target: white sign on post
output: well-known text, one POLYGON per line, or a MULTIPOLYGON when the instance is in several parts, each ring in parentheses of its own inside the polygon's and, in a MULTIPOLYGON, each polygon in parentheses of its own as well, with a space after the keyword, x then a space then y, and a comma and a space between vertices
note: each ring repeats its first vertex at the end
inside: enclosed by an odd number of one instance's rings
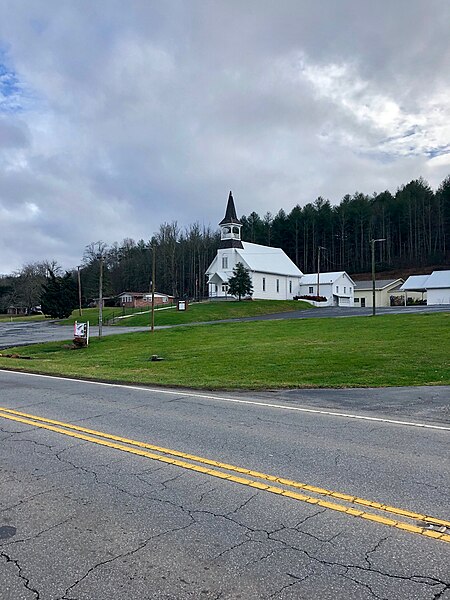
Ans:
POLYGON ((85 340, 85 344, 88 345, 89 341, 89 322, 81 323, 77 323, 79 322, 75 321, 74 326, 74 338, 80 340, 85 340))

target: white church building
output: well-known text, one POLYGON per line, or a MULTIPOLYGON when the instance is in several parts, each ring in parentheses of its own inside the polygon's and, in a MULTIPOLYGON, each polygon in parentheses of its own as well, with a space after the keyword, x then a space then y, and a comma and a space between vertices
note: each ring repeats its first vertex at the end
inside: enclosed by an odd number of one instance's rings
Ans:
POLYGON ((228 296, 228 280, 233 274, 234 267, 240 262, 248 269, 253 285, 253 299, 290 300, 299 294, 300 282, 303 274, 282 249, 241 241, 241 234, 242 223, 237 217, 232 193, 230 192, 224 219, 219 224, 221 231, 221 243, 216 256, 205 273, 208 278, 208 290, 210 298, 223 298, 228 296))

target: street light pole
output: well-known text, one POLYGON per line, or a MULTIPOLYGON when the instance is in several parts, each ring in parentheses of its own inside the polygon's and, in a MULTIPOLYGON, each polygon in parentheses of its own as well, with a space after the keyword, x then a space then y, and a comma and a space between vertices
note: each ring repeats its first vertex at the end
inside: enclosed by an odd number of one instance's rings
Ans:
POLYGON ((156 269, 155 248, 155 243, 152 246, 152 277, 151 300, 151 332, 154 333, 154 320, 155 300, 155 273, 156 269))
POLYGON ((319 301, 320 291, 320 257, 321 249, 327 250, 325 249, 327 248, 320 246, 318 246, 318 250, 317 267, 317 301, 319 301))
POLYGON ((102 338, 103 313, 103 254, 101 254, 99 258, 99 266, 100 270, 99 275, 99 338, 102 338))
POLYGON ((372 316, 375 316, 376 312, 375 300, 376 296, 375 289, 375 242, 382 242, 386 241, 385 238, 375 239, 372 238, 370 242, 371 244, 372 266, 372 316))
POLYGON ((80 269, 81 265, 77 266, 78 276, 78 290, 79 310, 79 316, 82 316, 82 301, 81 284, 80 269))

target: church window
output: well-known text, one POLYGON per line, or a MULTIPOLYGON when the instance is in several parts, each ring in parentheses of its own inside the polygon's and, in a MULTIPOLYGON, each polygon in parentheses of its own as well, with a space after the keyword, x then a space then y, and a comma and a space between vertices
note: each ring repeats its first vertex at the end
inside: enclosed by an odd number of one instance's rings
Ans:
POLYGON ((292 294, 292 281, 289 281, 289 293, 292 294))
POLYGON ((309 294, 313 294, 314 293, 314 289, 313 286, 309 286, 309 294))
POLYGON ((278 279, 276 279, 276 290, 278 294, 280 290, 280 280, 278 279))
POLYGON ((228 269, 228 258, 227 256, 223 256, 222 259, 222 269, 228 269))
POLYGON ((266 279, 264 276, 262 279, 262 291, 266 291, 266 279))

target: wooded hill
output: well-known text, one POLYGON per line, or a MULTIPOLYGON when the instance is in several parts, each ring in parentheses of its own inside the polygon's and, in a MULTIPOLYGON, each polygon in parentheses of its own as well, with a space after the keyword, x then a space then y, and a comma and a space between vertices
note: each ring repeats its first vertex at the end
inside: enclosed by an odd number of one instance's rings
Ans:
POLYGON ((303 207, 296 205, 288 215, 282 209, 273 217, 269 212, 262 218, 255 213, 241 219, 244 224, 243 239, 257 243, 281 247, 299 267, 303 272, 315 272, 317 268, 317 252, 319 245, 327 249, 321 251, 321 270, 346 270, 350 275, 370 271, 371 267, 371 250, 369 242, 371 238, 385 238, 385 242, 376 246, 377 270, 395 270, 435 265, 449 265, 450 259, 450 176, 444 180, 435 193, 423 179, 414 180, 398 189, 394 196, 388 191, 370 196, 357 192, 352 196, 346 195, 339 205, 332 206, 329 201, 319 197, 316 201, 303 207))
MULTIPOLYGON (((317 271, 317 248, 321 245, 320 271, 344 270, 358 279, 358 274, 370 273, 371 265, 370 238, 385 238, 385 242, 376 244, 376 269, 387 277, 390 271, 394 277, 409 273, 430 272, 434 268, 450 266, 450 174, 435 191, 421 178, 400 187, 394 195, 387 191, 369 196, 358 192, 352 195, 346 195, 337 206, 320 197, 302 207, 296 204, 288 214, 281 209, 273 216, 270 212, 261 217, 255 212, 241 218, 243 223, 242 240, 282 248, 304 273, 317 271)), ((99 265, 99 249, 104 257, 104 294, 113 296, 125 291, 149 291, 151 287, 153 248, 155 253, 156 277, 156 290, 178 297, 202 298, 208 294, 204 273, 217 252, 220 242, 220 232, 196 223, 182 230, 174 223, 163 223, 150 241, 126 239, 107 248, 95 242, 86 248, 81 275, 83 297, 85 301, 98 297, 99 265)), ((24 266, 21 272, 0 279, 0 307, 4 310, 10 303, 31 306, 39 303, 39 290, 45 280, 46 265, 42 263, 24 266), (36 271, 36 277, 29 276, 36 271)))
MULTIPOLYGON (((405 272, 430 267, 448 266, 450 262, 450 175, 435 191, 421 178, 400 187, 394 195, 387 191, 370 196, 360 193, 345 196, 339 204, 332 206, 328 200, 320 198, 302 207, 297 205, 288 213, 281 209, 274 216, 269 213, 261 217, 255 212, 240 218, 243 224, 242 240, 282 248, 303 272, 315 272, 317 268, 317 250, 322 245, 320 270, 345 270, 352 275, 370 272, 371 266, 370 238, 385 238, 385 242, 376 245, 377 271, 405 272)), ((206 297, 207 289, 204 273, 215 255, 220 242, 219 232, 194 224, 182 232, 176 223, 164 223, 149 243, 126 240, 120 245, 114 244, 105 254, 111 293, 118 293, 125 290, 145 291, 149 289, 151 278, 151 246, 156 249, 156 285, 158 290, 177 296, 206 297)), ((98 281, 96 263, 90 256, 83 271, 84 288, 93 295, 98 281)))

